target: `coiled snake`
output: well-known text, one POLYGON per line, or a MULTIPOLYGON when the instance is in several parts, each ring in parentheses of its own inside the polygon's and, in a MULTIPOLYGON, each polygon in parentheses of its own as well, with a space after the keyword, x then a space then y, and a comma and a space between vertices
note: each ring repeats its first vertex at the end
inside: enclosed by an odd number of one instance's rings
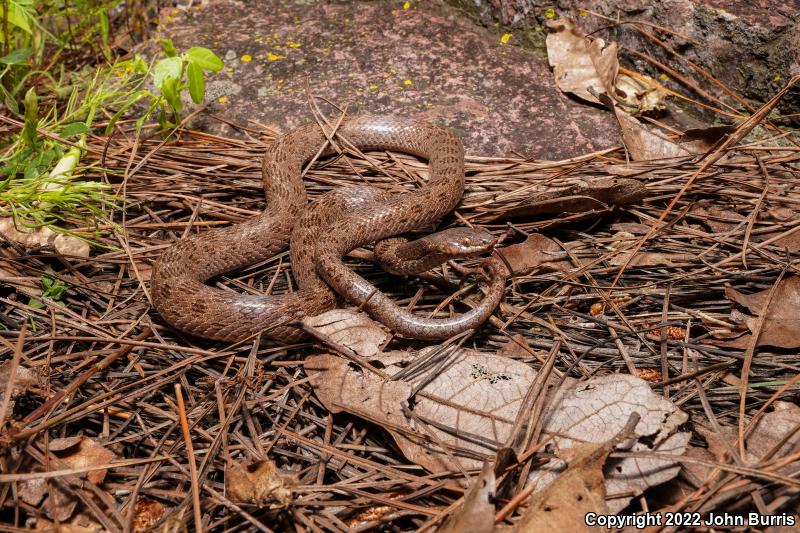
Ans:
MULTIPOLYGON (((424 122, 391 117, 359 116, 344 120, 336 132, 337 138, 362 150, 387 150, 412 154, 428 160, 430 177, 425 187, 394 195, 369 187, 344 187, 328 193, 308 209, 301 172, 303 165, 325 147, 319 155, 323 157, 337 153, 317 123, 299 127, 279 139, 266 153, 262 167, 267 206, 263 213, 238 225, 211 230, 182 240, 166 250, 155 263, 152 275, 152 297, 155 308, 168 323, 187 333, 216 340, 239 341, 261 332, 264 337, 290 342, 303 336, 303 332, 291 324, 298 319, 322 313, 336 306, 336 295, 325 282, 350 302, 360 306, 396 332, 418 339, 442 339, 478 326, 487 319, 504 295, 506 267, 491 257, 481 266, 488 279, 485 296, 470 312, 450 318, 424 318, 399 307, 342 263, 343 255, 359 246, 425 227, 455 208, 464 191, 463 147, 457 136, 449 129, 424 122), (283 250, 289 241, 292 268, 299 290, 281 295, 240 294, 210 287, 204 283, 213 277, 263 261, 283 250)), ((404 273, 429 269, 447 259, 451 251, 458 255, 470 255, 489 248, 492 240, 482 232, 450 230, 407 244, 391 240, 376 249, 380 262, 404 273)))

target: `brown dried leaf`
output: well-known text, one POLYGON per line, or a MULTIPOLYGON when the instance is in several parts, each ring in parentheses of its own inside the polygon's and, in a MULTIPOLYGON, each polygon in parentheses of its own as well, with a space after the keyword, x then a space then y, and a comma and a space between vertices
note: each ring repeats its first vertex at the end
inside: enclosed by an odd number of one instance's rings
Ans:
MULTIPOLYGON (((682 454, 691 434, 677 432, 677 428, 688 419, 688 415, 664 398, 653 393, 649 385, 641 379, 625 374, 615 374, 582 381, 571 381, 559 390, 544 423, 545 432, 556 435, 553 439, 554 452, 560 457, 570 448, 581 442, 599 443, 609 441, 623 429, 631 413, 637 412, 641 418, 634 431, 637 438, 646 437, 652 446, 636 440, 630 451, 663 452, 674 455, 682 454)), ((631 499, 648 488, 670 480, 678 473, 680 467, 672 461, 649 458, 621 458, 608 462, 606 470, 606 487, 609 494, 626 494, 608 501, 609 508, 615 512, 625 507, 631 499)), ((529 476, 528 482, 547 483, 564 468, 563 464, 552 462, 529 476)))
POLYGON ((556 218, 550 217, 548 227, 593 217, 611 211, 615 208, 632 204, 647 196, 647 190, 638 179, 609 177, 604 177, 585 179, 571 178, 568 184, 561 186, 550 185, 531 189, 530 193, 514 202, 510 207, 495 210, 486 217, 487 221, 505 219, 516 217, 543 217, 556 214, 556 218))
POLYGON ((627 106, 635 108, 641 112, 663 108, 667 93, 656 83, 645 75, 639 75, 635 78, 626 74, 619 74, 618 47, 616 42, 607 43, 601 38, 588 39, 585 32, 568 19, 560 19, 546 24, 553 31, 546 36, 546 44, 549 64, 553 69, 556 82, 560 90, 592 103, 599 103, 597 94, 608 94, 627 106))
MULTIPOLYGON (((606 83, 599 76, 589 50, 590 43, 586 37, 584 32, 568 19, 560 19, 546 24, 554 31, 546 36, 546 44, 549 64, 553 69, 556 82, 560 90, 566 93, 570 93, 584 100, 595 103, 599 103, 597 99, 592 93, 606 93, 606 83)), ((595 54, 599 56, 602 52, 602 44, 597 44, 595 54)), ((607 51, 613 53, 616 60, 616 49, 607 51)), ((617 75, 615 70, 611 77, 617 75)))
POLYGON ((739 227, 742 227, 742 223, 745 219, 745 217, 734 211, 713 205, 707 206, 697 205, 691 209, 691 213, 704 218, 703 223, 716 233, 727 233, 739 227))
MULTIPOLYGON (((782 279, 774 294, 758 339, 757 346, 771 346, 785 348, 795 348, 800 347, 800 277, 790 276, 782 279)), ((726 287, 725 292, 726 298, 745 307, 756 315, 760 315, 763 311, 770 289, 747 295, 743 294, 731 287, 726 287)), ((753 330, 756 320, 751 318, 748 322, 748 327, 753 330)))
POLYGON ((640 161, 678 157, 689 155, 689 150, 668 139, 664 134, 652 131, 633 117, 624 111, 606 95, 601 95, 600 100, 615 114, 622 131, 623 141, 632 160, 640 161))
POLYGON ((370 357, 376 354, 389 337, 388 333, 377 323, 364 313, 345 309, 335 309, 316 316, 304 318, 303 323, 312 327, 331 339, 349 348, 363 357, 370 357))
POLYGON ((725 138, 736 130, 736 126, 714 126, 703 128, 697 128, 686 130, 679 139, 679 144, 688 150, 693 153, 700 154, 709 152, 719 144, 725 140, 725 138))
POLYGON ((470 487, 464 497, 464 501, 448 518, 437 531, 437 533, 492 533, 494 529, 494 523, 495 507, 493 502, 495 493, 495 475, 493 464, 487 461, 484 465, 479 475, 471 481, 470 487))
MULTIPOLYGON (((507 440, 522 400, 536 373, 528 365, 503 357, 462 349, 416 396, 413 411, 414 418, 409 419, 404 411, 415 385, 428 378, 424 375, 409 381, 391 380, 349 364, 343 359, 329 355, 310 358, 305 365, 306 371, 316 375, 312 381, 317 396, 331 413, 346 411, 383 426, 390 432, 405 456, 433 473, 459 468, 453 461, 468 469, 481 467, 484 459, 494 454, 496 447, 507 440), (450 454, 443 452, 428 434, 435 434, 435 440, 451 448, 450 454)), ((388 375, 401 370, 390 361, 401 356, 395 353, 380 357, 388 375)), ((425 349, 418 356, 423 357, 431 349, 425 349)))
POLYGON ((95 533, 103 530, 102 525, 90 519, 84 515, 77 515, 74 519, 69 522, 65 522, 61 520, 56 523, 41 517, 37 518, 36 523, 35 531, 50 533, 95 533))
POLYGON ((227 497, 236 502, 255 504, 262 507, 267 506, 271 509, 287 508, 293 501, 293 487, 297 485, 297 478, 292 474, 280 472, 272 460, 241 463, 230 463, 225 473, 225 484, 227 497))
MULTIPOLYGON (((12 398, 25 391, 32 386, 37 386, 41 384, 39 374, 21 365, 17 365, 11 392, 12 398)), ((0 402, 3 399, 11 376, 11 361, 7 360, 0 364, 0 402)))
MULTIPOLYGON (((73 437, 51 440, 50 449, 67 467, 77 469, 107 464, 117 458, 114 453, 86 436, 73 437)), ((97 484, 102 482, 107 472, 105 469, 91 471, 84 474, 90 482, 97 484)))
MULTIPOLYGON (((400 369, 392 360, 409 356, 404 353, 381 357, 387 375, 378 375, 334 356, 318 356, 306 361, 306 367, 317 395, 330 412, 346 411, 386 427, 407 459, 433 472, 476 468, 500 446, 507 442, 522 401, 536 374, 528 365, 504 357, 462 349, 428 382, 430 376, 420 375, 408 381, 387 378, 400 369), (410 397, 415 386, 426 382, 414 398, 413 407, 409 409, 410 397), (440 449, 439 444, 448 446, 447 452, 440 449)), ((688 433, 675 433, 688 416, 667 400, 654 394, 644 380, 629 375, 611 375, 580 382, 569 380, 558 392, 544 423, 545 433, 559 435, 551 441, 560 456, 577 442, 605 442, 620 432, 631 413, 637 412, 641 419, 635 429, 635 438, 646 437, 651 444, 636 442, 628 447, 635 451, 658 451, 680 455, 689 439, 688 433)), ((650 487, 671 479, 680 468, 672 461, 649 458, 616 459, 607 472, 608 493, 627 495, 608 502, 611 509, 622 509, 630 499, 650 487)), ((554 478, 564 467, 555 463, 551 469, 533 473, 529 480, 554 478)))
POLYGON ((800 424, 800 407, 791 402, 775 401, 773 411, 765 413, 756 421, 755 426, 746 441, 747 453, 746 461, 751 464, 757 463, 777 446, 781 444, 780 448, 773 458, 781 457, 796 451, 800 445, 800 432, 798 428, 800 424))
MULTIPOLYGON (((48 483, 43 480, 34 479, 20 483, 20 494, 22 499, 32 505, 37 505, 45 495, 47 499, 41 505, 50 519, 62 522, 70 521, 68 527, 85 527, 94 528, 96 524, 87 517, 79 514, 73 517, 76 508, 79 502, 66 488, 62 488, 62 482, 55 478, 48 483)), ((116 458, 115 454, 97 443, 91 438, 84 436, 76 436, 67 438, 53 439, 49 445, 49 450, 58 460, 51 463, 51 469, 61 469, 66 468, 79 469, 107 464, 116 458)), ((75 475, 96 484, 102 483, 107 471, 101 469, 75 475)))
POLYGON ((535 268, 541 266, 554 270, 565 271, 569 269, 571 265, 569 260, 563 258, 563 252, 560 246, 554 241, 540 234, 535 233, 529 235, 524 242, 512 245, 496 250, 512 270, 512 275, 524 275, 531 272, 535 268))
POLYGON ((503 345, 498 350, 496 355, 515 358, 526 358, 530 357, 533 350, 529 345, 525 336, 521 334, 515 334, 503 345))
POLYGON ((603 473, 603 466, 613 447, 609 444, 579 444, 574 447, 575 458, 566 470, 547 486, 533 495, 524 514, 511 530, 515 533, 549 533, 561 531, 588 532, 596 529, 585 524, 584 519, 587 513, 608 514, 608 508, 606 502, 606 489, 603 473))

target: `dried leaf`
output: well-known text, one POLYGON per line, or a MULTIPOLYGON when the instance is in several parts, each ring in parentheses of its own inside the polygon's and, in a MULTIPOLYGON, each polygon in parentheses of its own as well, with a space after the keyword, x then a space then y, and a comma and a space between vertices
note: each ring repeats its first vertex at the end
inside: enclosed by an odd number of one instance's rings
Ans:
MULTIPOLYGON (((782 279, 775 291, 757 342, 757 346, 771 346, 785 348, 795 348, 800 347, 800 277, 790 276, 782 279)), ((726 287, 725 292, 726 298, 745 307, 756 315, 760 315, 763 311, 770 289, 747 295, 741 293, 731 287, 726 287)), ((755 319, 750 319, 747 324, 751 331, 755 326, 755 319)))
POLYGON ((735 126, 725 125, 727 126, 714 126, 703 128, 697 128, 686 130, 679 139, 679 144, 693 153, 701 154, 709 152, 723 141, 732 133, 736 130, 735 126))
POLYGON ((494 523, 495 507, 493 502, 495 493, 495 475, 493 463, 486 461, 479 475, 471 481, 470 487, 464 497, 464 501, 448 518, 437 531, 437 533, 492 533, 494 529, 494 523))
MULTIPOLYGON (((67 467, 77 469, 107 464, 117 458, 114 453, 87 436, 79 436, 52 440, 50 444, 50 449, 67 467)), ((102 482, 107 472, 105 469, 91 471, 84 474, 90 482, 97 484, 102 482)))
POLYGON ((763 414, 756 422, 755 426, 746 441, 747 454, 746 461, 751 464, 757 463, 780 444, 779 450, 771 457, 775 458, 785 456, 790 453, 796 452, 800 443, 800 407, 791 402, 778 401, 774 402, 774 410, 763 414))
POLYGON ((600 99, 615 115, 621 128, 624 144, 632 160, 640 161, 678 157, 689 155, 691 152, 672 141, 663 134, 651 130, 623 110, 606 95, 601 95, 600 99))
MULTIPOLYGON (((599 103, 597 99, 592 93, 606 93, 606 84, 599 76, 589 51, 590 44, 583 31, 568 19, 560 19, 556 21, 548 22, 547 26, 555 31, 547 35, 546 44, 549 64, 553 68, 556 83, 561 91, 572 94, 584 100, 595 103, 599 103)), ((597 50, 594 54, 600 54, 602 50, 597 50)), ((613 52, 616 59, 616 48, 613 52)), ((617 73, 613 72, 612 79, 617 73)))
MULTIPOLYGON (((35 501, 40 502, 43 496, 48 498, 40 505, 50 519, 60 522, 69 522, 66 526, 79 528, 86 527, 93 531, 100 527, 90 519, 80 514, 73 516, 79 502, 66 488, 62 488, 62 482, 55 478, 48 483, 43 480, 30 480, 20 483, 20 495, 28 503, 35 501)), ((78 469, 106 464, 116 458, 115 454, 86 436, 75 436, 66 438, 54 439, 49 443, 49 451, 59 459, 51 463, 51 469, 73 468, 78 469)), ((106 470, 102 469, 75 475, 86 479, 95 484, 101 484, 106 474, 106 470)))
POLYGON ((637 113, 643 113, 665 109, 665 101, 667 94, 660 85, 649 77, 638 73, 635 78, 625 73, 619 73, 615 79, 614 95, 617 100, 627 107, 635 109, 637 113))
POLYGON ((363 357, 370 357, 376 354, 389 337, 388 333, 377 323, 364 313, 345 309, 335 309, 317 316, 304 318, 303 323, 312 327, 332 340, 349 348, 363 357))
POLYGON ((580 444, 575 446, 576 456, 567 469, 545 488, 532 496, 526 511, 512 529, 513 533, 549 533, 561 531, 588 532, 597 529, 584 524, 584 518, 588 513, 609 514, 606 502, 606 490, 603 474, 603 466, 613 446, 605 444, 580 444))
MULTIPOLYGON (((40 378, 39 374, 21 365, 17 365, 11 392, 12 398, 26 391, 32 386, 36 386, 40 385, 40 378)), ((11 361, 7 360, 0 364, 0 402, 3 399, 11 376, 11 361)))
POLYGON ((568 185, 558 186, 549 185, 545 187, 533 189, 531 193, 521 198, 509 207, 495 210, 486 217, 487 221, 520 217, 543 217, 549 215, 558 215, 549 219, 547 226, 556 226, 567 221, 574 221, 592 217, 611 211, 615 208, 635 203, 647 196, 647 191, 640 181, 630 178, 599 177, 590 179, 571 178, 568 185))
MULTIPOLYGON (((662 452, 674 455, 682 454, 691 434, 675 432, 688 419, 688 415, 664 398, 653 393, 645 381, 630 375, 615 374, 582 381, 571 381, 558 391, 544 425, 545 433, 556 435, 552 441, 555 454, 562 457, 566 450, 581 442, 599 443, 610 440, 623 429, 631 413, 638 413, 640 420, 635 429, 636 438, 646 437, 650 445, 637 440, 630 451, 662 452)), ((672 479, 679 472, 679 466, 672 461, 649 458, 622 458, 608 462, 606 470, 606 487, 608 494, 625 494, 608 501, 609 508, 615 512, 625 507, 631 499, 648 488, 672 479)), ((553 462, 530 475, 527 482, 547 483, 565 467, 553 462)))
POLYGON ((525 336, 521 334, 515 334, 503 345, 498 350, 496 355, 515 358, 526 358, 530 357, 533 350, 529 345, 525 336))
POLYGON ((0 222, 0 236, 17 243, 28 249, 52 246, 61 254, 73 256, 86 257, 90 256, 90 247, 86 242, 73 236, 56 233, 48 227, 28 228, 15 224, 14 217, 1 217, 0 222))
POLYGON ((271 509, 287 508, 293 501, 293 487, 297 485, 297 478, 292 474, 280 472, 272 460, 242 463, 230 463, 226 471, 225 480, 226 494, 232 501, 253 504, 263 507, 267 506, 271 509))
POLYGON ((546 23, 548 27, 553 30, 546 38, 546 44, 549 64, 553 69, 556 82, 560 90, 592 103, 600 103, 596 95, 607 94, 629 107, 635 108, 641 112, 662 109, 667 93, 654 81, 643 75, 632 76, 619 73, 618 46, 616 42, 607 43, 601 38, 588 39, 585 32, 567 18, 546 23))
MULTIPOLYGON (((331 413, 346 411, 383 426, 390 432, 405 456, 433 473, 458 468, 454 461, 467 469, 481 467, 484 459, 493 455, 497 447, 507 441, 523 397, 537 374, 528 365, 504 357, 467 350, 462 350, 453 356, 449 364, 427 383, 414 399, 411 419, 405 413, 415 385, 429 378, 421 376, 409 381, 391 380, 359 368, 338 357, 328 355, 310 358, 305 364, 306 370, 315 375, 312 381, 316 394, 331 413), (435 434, 435 440, 449 447, 446 454, 430 436, 435 434)), ((389 358, 382 356, 388 376, 400 370, 389 358)), ((429 350, 423 350, 419 356, 423 357, 429 350)))
MULTIPOLYGON (((340 358, 329 355, 310 358, 305 365, 316 394, 328 410, 334 413, 345 411, 386 427, 407 459, 434 473, 458 468, 473 469, 507 441, 523 399, 536 374, 528 365, 504 357, 462 349, 432 376, 421 375, 407 381, 387 378, 401 369, 391 359, 399 360, 408 354, 380 358, 387 374, 381 375, 363 369, 340 358), (414 387, 423 384, 417 395, 411 398, 414 387)), ((577 442, 604 442, 620 432, 631 413, 638 413, 641 419, 635 430, 636 438, 645 437, 650 444, 636 442, 628 447, 634 451, 662 452, 681 455, 690 435, 676 431, 688 416, 667 400, 654 394, 644 380, 629 375, 611 375, 580 382, 568 380, 558 392, 544 423, 544 432, 557 435, 552 442, 557 454, 562 455, 577 442)), ((608 494, 625 494, 608 502, 611 509, 622 509, 629 500, 649 487, 671 479, 680 469, 673 461, 650 458, 623 458, 615 461, 607 471, 608 494)), ((551 469, 532 473, 529 482, 539 479, 542 487, 565 467, 556 463, 551 469)), ((424 350, 419 357, 431 352, 424 350)))
POLYGON ((95 533, 103 530, 102 525, 93 521, 83 515, 79 515, 75 519, 80 519, 76 524, 74 520, 67 523, 60 520, 56 523, 41 517, 37 518, 36 523, 35 531, 39 531, 49 533, 95 533))
POLYGON ((556 242, 540 234, 535 233, 529 235, 524 242, 512 245, 496 250, 505 261, 506 265, 511 267, 512 275, 524 275, 529 273, 535 268, 541 266, 554 270, 565 271, 569 269, 571 265, 570 261, 564 258, 563 250, 556 242))

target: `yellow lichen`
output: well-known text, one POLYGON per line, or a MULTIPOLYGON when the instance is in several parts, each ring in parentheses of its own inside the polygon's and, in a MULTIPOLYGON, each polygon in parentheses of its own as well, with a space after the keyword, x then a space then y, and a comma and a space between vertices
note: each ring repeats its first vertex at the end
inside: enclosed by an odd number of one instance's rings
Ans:
POLYGON ((555 19, 556 15, 556 11, 552 8, 547 8, 544 13, 545 17, 549 20, 551 20, 555 19))
POLYGON ((286 56, 280 55, 275 54, 271 52, 270 51, 267 55, 268 62, 269 61, 274 61, 286 58, 286 56))
POLYGON ((412 80, 408 79, 406 79, 403 81, 403 85, 405 86, 409 86, 413 85, 413 84, 412 80))
POLYGON ((245 54, 241 56, 240 60, 245 63, 249 62, 252 60, 252 56, 249 54, 245 54))
POLYGON ((508 43, 512 36, 512 34, 510 33, 506 33, 501 36, 500 41, 501 44, 505 44, 508 43))
POLYGON ((292 41, 293 40, 287 40, 286 43, 286 45, 292 48, 297 48, 301 46, 301 43, 292 41))
POLYGON ((372 90, 378 90, 380 86, 373 84, 368 87, 372 90))
POLYGON ((403 3, 403 9, 409 9, 411 6, 410 2, 407 1, 403 3))
POLYGON ((659 76, 660 79, 664 81, 669 81, 670 79, 670 78, 667 74, 663 73, 662 72, 659 76))
POLYGON ((228 101, 228 97, 225 95, 218 97, 218 99, 219 103, 223 103, 223 104, 227 102, 228 101))

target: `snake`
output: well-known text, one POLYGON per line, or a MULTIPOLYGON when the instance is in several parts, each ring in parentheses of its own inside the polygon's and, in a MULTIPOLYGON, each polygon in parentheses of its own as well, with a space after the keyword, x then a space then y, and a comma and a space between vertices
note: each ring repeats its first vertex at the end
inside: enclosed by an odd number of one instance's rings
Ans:
POLYGON ((333 134, 325 132, 316 122, 301 126, 278 138, 264 155, 262 166, 263 186, 268 203, 259 215, 238 224, 191 235, 168 247, 154 263, 151 278, 152 305, 166 322, 185 333, 214 340, 236 342, 256 335, 290 343, 307 335, 297 324, 304 317, 317 315, 336 307, 340 298, 361 306, 374 318, 401 335, 423 340, 444 339, 480 325, 490 316, 504 295, 506 270, 491 256, 479 268, 486 281, 485 296, 468 312, 448 318, 421 317, 399 306, 343 263, 344 254, 362 245, 374 243, 378 263, 391 271, 404 274, 421 272, 454 257, 471 256, 491 248, 494 239, 486 232, 469 228, 453 228, 411 242, 395 236, 426 228, 456 207, 464 191, 464 149, 458 136, 451 129, 419 120, 388 116, 361 115, 344 119, 333 134), (339 154, 339 144, 363 151, 379 150, 410 154, 428 160, 429 178, 426 184, 408 192, 394 193, 368 186, 339 187, 327 193, 309 207, 303 180, 303 168, 310 160, 339 154), (243 294, 207 284, 212 278, 268 260, 287 247, 298 290, 281 294, 243 294))

